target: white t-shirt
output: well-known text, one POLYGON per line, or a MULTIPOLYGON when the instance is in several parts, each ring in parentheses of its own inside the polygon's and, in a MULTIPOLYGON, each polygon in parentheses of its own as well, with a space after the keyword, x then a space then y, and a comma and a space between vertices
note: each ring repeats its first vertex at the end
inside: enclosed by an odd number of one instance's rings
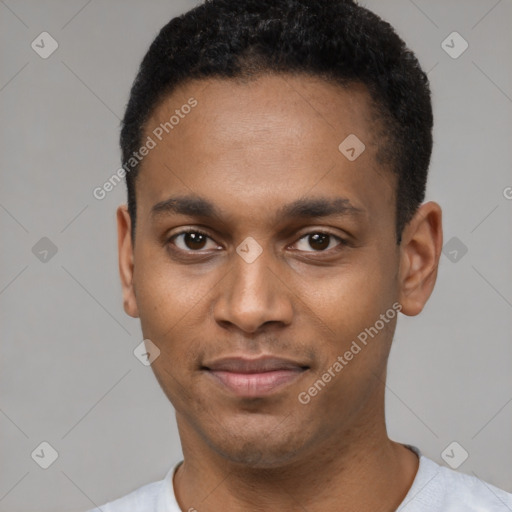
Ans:
MULTIPOLYGON (((418 471, 411 487, 396 512, 512 512, 512 495, 475 477, 461 473, 439 465, 430 459, 422 455, 416 447, 409 446, 420 456, 418 471)), ((187 512, 180 509, 175 497, 173 485, 174 474, 181 461, 172 466, 163 480, 148 484, 123 497, 86 512, 187 512)))

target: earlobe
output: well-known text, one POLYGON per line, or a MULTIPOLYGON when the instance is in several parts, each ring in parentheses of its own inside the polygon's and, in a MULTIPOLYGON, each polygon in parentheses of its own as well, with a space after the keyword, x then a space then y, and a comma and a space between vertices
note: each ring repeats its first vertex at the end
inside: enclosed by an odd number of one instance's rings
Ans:
POLYGON ((404 229, 400 251, 400 267, 399 276, 400 296, 399 300, 402 306, 402 313, 411 316, 417 315, 421 312, 432 292, 437 278, 437 271, 443 243, 442 226, 442 214, 440 206, 434 202, 429 202, 420 206, 413 218, 404 229))
POLYGON ((136 319, 139 315, 136 300, 133 281, 134 271, 134 261, 133 246, 131 236, 131 220, 126 205, 120 205, 117 210, 118 247, 118 256, 119 268, 123 297, 123 306, 126 313, 136 319))

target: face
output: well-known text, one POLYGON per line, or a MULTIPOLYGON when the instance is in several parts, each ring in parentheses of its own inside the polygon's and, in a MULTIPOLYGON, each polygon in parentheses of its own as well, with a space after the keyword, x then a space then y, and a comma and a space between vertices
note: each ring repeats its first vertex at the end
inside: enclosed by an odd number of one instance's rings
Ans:
POLYGON ((196 81, 184 85, 161 103, 147 123, 144 141, 150 136, 156 144, 143 159, 136 189, 137 209, 135 244, 129 238, 129 218, 123 206, 118 211, 121 272, 126 312, 140 319, 144 338, 151 340, 161 352, 151 366, 162 388, 175 407, 181 437, 193 438, 229 460, 266 468, 299 458, 343 436, 380 409, 386 362, 395 326, 397 305, 403 294, 402 253, 395 236, 395 176, 376 159, 380 132, 366 91, 361 85, 344 89, 313 77, 265 76, 246 83, 223 80, 196 81), (353 133, 366 147, 356 159, 359 145, 342 153, 338 145, 353 133), (174 114, 172 129, 161 130, 174 114))

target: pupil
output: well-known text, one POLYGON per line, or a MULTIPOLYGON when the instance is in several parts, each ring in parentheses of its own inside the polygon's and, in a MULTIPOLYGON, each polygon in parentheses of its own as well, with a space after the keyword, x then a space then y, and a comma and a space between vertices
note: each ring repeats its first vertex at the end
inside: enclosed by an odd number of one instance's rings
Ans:
POLYGON ((185 244, 191 249, 200 249, 204 246, 205 240, 205 236, 199 233, 186 233, 185 236, 185 244))
POLYGON ((329 243, 329 235, 321 233, 318 233, 310 235, 310 242, 309 242, 312 247, 318 249, 322 249, 322 250, 328 247, 329 243))

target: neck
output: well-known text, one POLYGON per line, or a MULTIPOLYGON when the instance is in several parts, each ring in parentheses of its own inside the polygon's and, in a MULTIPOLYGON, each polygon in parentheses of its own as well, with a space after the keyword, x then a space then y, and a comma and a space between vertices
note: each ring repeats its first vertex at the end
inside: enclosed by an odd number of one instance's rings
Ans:
POLYGON ((386 432, 382 399, 382 409, 369 411, 359 416, 358 424, 352 424, 342 432, 335 432, 312 448, 278 467, 266 468, 249 467, 229 460, 212 450, 198 434, 181 418, 177 416, 184 457, 184 462, 176 472, 174 483, 175 493, 182 510, 195 510, 202 512, 225 510, 232 512, 256 510, 260 512, 268 511, 305 509, 309 512, 323 512, 327 510, 368 512, 378 510, 394 511, 403 500, 413 482, 418 466, 418 457, 404 446, 390 440, 386 432))

